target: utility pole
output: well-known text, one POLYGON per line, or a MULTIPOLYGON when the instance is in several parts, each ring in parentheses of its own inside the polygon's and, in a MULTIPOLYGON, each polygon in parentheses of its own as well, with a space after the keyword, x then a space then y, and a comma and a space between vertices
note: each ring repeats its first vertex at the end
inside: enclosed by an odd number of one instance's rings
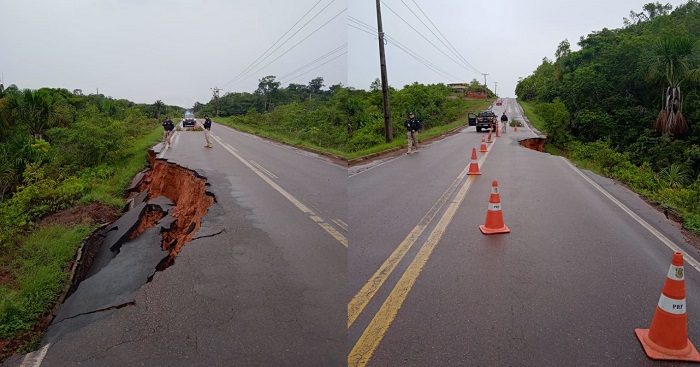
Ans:
POLYGON ((213 96, 215 101, 215 106, 216 110, 215 113, 215 117, 218 117, 219 113, 218 98, 219 100, 219 91, 222 90, 215 86, 216 87, 211 88, 213 92, 213 96))
POLYGON ((498 96, 497 93, 497 86, 498 82, 494 82, 495 86, 494 93, 496 96, 496 97, 498 96))
POLYGON ((380 59, 381 77, 384 113, 385 131, 385 138, 386 142, 391 142, 393 139, 393 133, 389 101, 388 84, 384 46, 384 34, 382 26, 380 3, 380 0, 376 0, 379 45, 380 59))
POLYGON ((484 77, 484 87, 487 88, 486 78, 487 74, 488 76, 489 74, 482 73, 482 74, 484 77))

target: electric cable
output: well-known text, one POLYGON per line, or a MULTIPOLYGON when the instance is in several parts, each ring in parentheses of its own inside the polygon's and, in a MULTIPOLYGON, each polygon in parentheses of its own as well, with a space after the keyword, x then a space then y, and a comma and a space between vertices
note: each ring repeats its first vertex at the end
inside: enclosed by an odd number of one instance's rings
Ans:
POLYGON ((294 37, 297 33, 303 29, 313 20, 332 4, 336 1, 333 0, 318 12, 280 45, 268 54, 267 53, 281 40, 314 9, 317 5, 324 0, 320 0, 310 9, 291 27, 274 43, 253 62, 234 78, 223 85, 224 86, 233 82, 235 82, 253 68, 257 67, 261 63, 269 57, 276 51, 294 37))
POLYGON ((329 23, 340 15, 348 9, 346 8, 334 16, 325 23, 311 33, 279 56, 262 67, 251 73, 247 76, 239 81, 247 80, 251 76, 262 70, 295 48, 304 41, 310 37, 324 27, 329 23))

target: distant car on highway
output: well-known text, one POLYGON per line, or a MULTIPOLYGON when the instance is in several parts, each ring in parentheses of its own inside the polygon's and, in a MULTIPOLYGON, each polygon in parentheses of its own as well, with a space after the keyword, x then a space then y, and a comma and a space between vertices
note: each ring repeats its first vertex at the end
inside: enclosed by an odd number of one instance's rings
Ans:
POLYGON ((502 101, 501 99, 497 99, 496 104, 497 106, 501 106, 502 105, 502 101))
POLYGON ((183 114, 182 123, 183 128, 191 127, 195 127, 196 123, 196 120, 194 114, 190 111, 188 110, 183 114))

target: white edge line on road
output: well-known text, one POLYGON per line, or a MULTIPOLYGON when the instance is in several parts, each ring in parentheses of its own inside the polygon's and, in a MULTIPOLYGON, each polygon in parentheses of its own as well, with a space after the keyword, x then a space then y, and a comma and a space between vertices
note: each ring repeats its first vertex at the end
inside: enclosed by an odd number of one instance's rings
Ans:
POLYGON ((273 178, 277 178, 279 177, 275 175, 256 162, 255 162, 251 160, 250 162, 263 172, 265 173, 269 176, 273 178))
POLYGON ((398 156, 381 163, 366 169, 353 174, 348 176, 348 178, 354 177, 355 176, 373 169, 379 167, 383 165, 391 162, 401 157, 402 156, 398 156))
POLYGON ((322 221, 320 222, 314 218, 322 219, 297 199, 267 176, 261 171, 244 158, 238 154, 227 144, 223 142, 220 138, 213 136, 213 138, 219 142, 225 149, 260 177, 273 188, 304 213, 306 214, 327 232, 337 240, 345 247, 348 248, 348 239, 328 224, 322 221))
POLYGON ((310 157, 319 161, 323 163, 337 167, 341 167, 333 162, 329 161, 326 157, 314 152, 309 151, 272 140, 267 140, 270 138, 263 138, 256 135, 237 130, 231 127, 220 124, 216 124, 223 128, 227 128, 231 130, 236 134, 242 135, 272 145, 279 147, 279 148, 291 151, 301 156, 310 157), (308 154, 303 154, 305 153, 313 154, 316 156, 311 156, 308 154))
POLYGON ((700 263, 695 259, 684 251, 674 243, 626 206, 595 182, 587 176, 580 170, 576 167, 568 160, 563 157, 560 158, 576 172, 610 200, 618 206, 636 221, 672 250, 683 254, 685 262, 700 272, 700 263))
POLYGON ((23 359, 19 367, 39 367, 41 364, 47 353, 51 345, 50 343, 45 345, 37 351, 27 354, 23 359))
POLYGON ((332 219, 333 222, 345 231, 347 232, 348 230, 348 224, 344 222, 340 219, 332 219))

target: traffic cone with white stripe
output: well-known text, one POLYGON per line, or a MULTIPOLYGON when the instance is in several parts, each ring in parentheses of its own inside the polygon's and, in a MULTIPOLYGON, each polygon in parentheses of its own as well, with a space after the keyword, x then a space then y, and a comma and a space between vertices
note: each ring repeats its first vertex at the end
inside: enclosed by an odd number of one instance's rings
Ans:
POLYGON ((493 142, 492 139, 492 133, 490 130, 488 136, 487 140, 487 144, 488 142, 489 144, 493 142))
POLYGON ((510 229, 505 225, 501 211, 500 198, 497 181, 493 181, 485 225, 480 225, 479 227, 483 234, 488 235, 488 234, 509 233, 510 229))
POLYGON ((635 329, 636 334, 649 358, 661 360, 674 360, 700 362, 700 355, 688 338, 687 327, 683 257, 682 253, 675 252, 651 325, 649 329, 635 329))
POLYGON ((499 137, 499 127, 498 120, 495 125, 496 126, 495 131, 495 136, 498 137, 499 137))
POLYGON ((471 162, 469 168, 468 175, 481 175, 481 174, 478 163, 476 150, 477 149, 473 148, 471 158, 471 162))
POLYGON ((486 137, 482 136, 482 140, 479 152, 487 152, 488 150, 485 140, 485 138, 486 137))

